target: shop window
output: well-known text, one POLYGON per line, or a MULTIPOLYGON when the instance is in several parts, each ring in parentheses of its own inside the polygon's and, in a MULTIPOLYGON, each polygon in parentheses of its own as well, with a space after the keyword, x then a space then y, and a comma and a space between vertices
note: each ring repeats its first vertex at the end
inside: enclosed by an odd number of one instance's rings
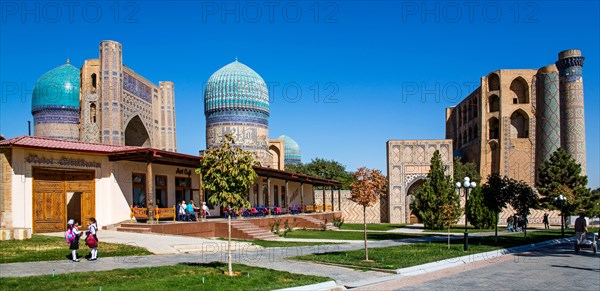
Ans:
POLYGON ((132 173, 132 191, 133 195, 132 199, 132 206, 140 208, 146 208, 146 191, 145 174, 132 173))
POLYGON ((175 179, 175 183, 176 189, 175 193, 177 203, 182 201, 186 201, 186 205, 189 201, 193 199, 191 185, 191 179, 189 178, 176 177, 175 179))
POLYGON ((156 187, 155 195, 155 199, 156 207, 162 208, 166 208, 170 206, 168 206, 167 193, 167 176, 161 176, 157 175, 156 177, 155 175, 155 189, 156 187))

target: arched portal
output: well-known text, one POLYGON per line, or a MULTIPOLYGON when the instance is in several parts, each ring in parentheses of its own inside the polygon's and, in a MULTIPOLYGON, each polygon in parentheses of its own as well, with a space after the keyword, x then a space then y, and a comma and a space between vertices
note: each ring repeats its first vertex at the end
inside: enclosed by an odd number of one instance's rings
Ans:
POLYGON ((148 133, 140 117, 136 115, 135 117, 130 120, 126 127, 125 132, 125 146, 136 146, 151 147, 151 141, 148 133))
POLYGON ((524 111, 519 109, 514 112, 511 116, 511 138, 528 138, 529 128, 529 119, 527 115, 524 111))
POLYGON ((499 90, 500 84, 499 76, 495 73, 493 73, 488 76, 488 90, 491 91, 495 91, 499 90))
POLYGON ((529 87, 526 81, 521 77, 516 77, 512 82, 510 86, 510 89, 514 95, 513 98, 513 104, 522 104, 529 103, 529 87))
POLYGON ((421 223, 417 216, 412 213, 411 205, 412 201, 412 198, 415 192, 422 186, 425 181, 425 178, 420 178, 413 182, 408 188, 406 192, 406 203, 405 210, 406 208, 407 221, 411 224, 417 223, 421 223))
POLYGON ((280 163, 281 157, 281 153, 280 149, 276 146, 274 145, 270 145, 269 147, 269 151, 272 155, 272 163, 271 168, 278 169, 282 169, 282 165, 280 163))

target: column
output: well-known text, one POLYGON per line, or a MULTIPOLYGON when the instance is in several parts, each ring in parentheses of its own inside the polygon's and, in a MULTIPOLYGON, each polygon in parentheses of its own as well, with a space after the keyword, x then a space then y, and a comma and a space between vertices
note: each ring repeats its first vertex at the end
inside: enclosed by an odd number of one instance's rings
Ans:
POLYGON ((305 211, 304 202, 304 196, 303 183, 300 183, 301 199, 301 203, 302 213, 306 212, 305 211))
POLYGON ((341 205, 341 190, 340 188, 342 187, 338 186, 338 209, 341 213, 342 212, 341 205))
POLYGON ((334 189, 333 191, 334 187, 332 186, 330 186, 331 196, 332 212, 334 212, 334 189))
POLYGON ((154 221, 154 214, 155 202, 154 195, 155 197, 154 190, 154 183, 153 170, 151 158, 149 158, 147 163, 146 182, 146 203, 148 210, 148 223, 153 223, 154 221))
POLYGON ((325 192, 326 186, 323 186, 322 193, 323 197, 322 202, 323 200, 322 205, 322 209, 323 213, 326 212, 326 194, 325 192))
POLYGON ((270 200, 271 198, 271 182, 270 178, 267 178, 267 201, 266 206, 268 210, 268 215, 271 216, 270 200))
POLYGON ((288 210, 290 205, 289 196, 289 182, 287 179, 285 182, 285 194, 284 192, 285 198, 286 203, 285 201, 285 204, 287 208, 288 206, 288 210))

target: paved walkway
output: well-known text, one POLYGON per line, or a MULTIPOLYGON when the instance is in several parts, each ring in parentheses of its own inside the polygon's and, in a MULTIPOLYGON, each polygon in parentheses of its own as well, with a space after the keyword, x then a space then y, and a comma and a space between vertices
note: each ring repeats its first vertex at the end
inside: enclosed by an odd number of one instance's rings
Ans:
POLYGON ((600 254, 594 254, 590 251, 583 251, 578 254, 574 252, 572 242, 543 248, 525 253, 504 256, 488 261, 482 261, 436 272, 407 278, 396 274, 397 279, 390 280, 382 283, 365 286, 356 290, 496 290, 600 290, 600 254))

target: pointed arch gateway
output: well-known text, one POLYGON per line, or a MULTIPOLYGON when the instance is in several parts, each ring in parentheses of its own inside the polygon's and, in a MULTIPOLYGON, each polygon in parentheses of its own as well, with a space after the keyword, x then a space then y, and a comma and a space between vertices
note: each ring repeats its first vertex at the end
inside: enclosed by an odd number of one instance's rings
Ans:
POLYGON ((140 117, 137 115, 131 119, 128 123, 125 130, 125 146, 136 146, 151 147, 151 141, 148 132, 143 123, 140 117))

